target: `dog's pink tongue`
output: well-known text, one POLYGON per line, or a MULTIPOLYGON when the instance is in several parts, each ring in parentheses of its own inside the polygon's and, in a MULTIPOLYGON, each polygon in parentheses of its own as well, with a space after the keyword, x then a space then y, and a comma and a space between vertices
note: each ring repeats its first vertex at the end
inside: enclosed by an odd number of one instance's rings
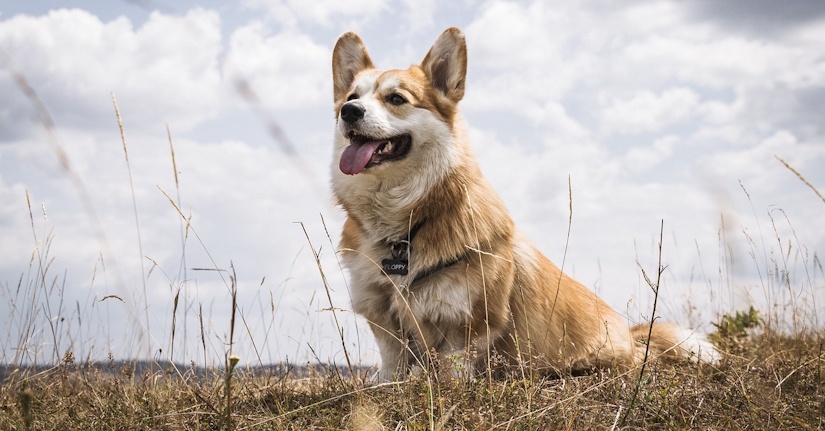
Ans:
POLYGON ((360 173, 366 166, 377 149, 385 141, 372 141, 361 144, 351 144, 343 151, 339 163, 339 167, 342 172, 348 175, 354 175, 360 173))

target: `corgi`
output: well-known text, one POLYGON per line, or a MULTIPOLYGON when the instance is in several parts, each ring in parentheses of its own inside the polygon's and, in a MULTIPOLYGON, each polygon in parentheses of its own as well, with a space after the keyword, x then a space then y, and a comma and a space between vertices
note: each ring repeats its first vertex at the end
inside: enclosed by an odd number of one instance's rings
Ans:
POLYGON ((464 35, 459 28, 448 28, 439 36, 420 64, 404 69, 376 69, 360 37, 351 31, 340 36, 333 50, 332 61, 335 125, 331 186, 333 197, 346 214, 339 247, 343 264, 348 269, 353 310, 365 318, 375 336, 382 363, 373 379, 380 382, 404 378, 409 371, 433 366, 456 375, 486 370, 493 357, 505 359, 499 363, 526 365, 535 371, 572 372, 603 368, 629 369, 642 363, 649 347, 649 355, 664 358, 693 358, 715 363, 718 353, 704 337, 669 322, 632 326, 593 292, 567 275, 535 248, 515 226, 502 201, 479 170, 458 106, 464 95, 467 66, 467 50, 464 35))

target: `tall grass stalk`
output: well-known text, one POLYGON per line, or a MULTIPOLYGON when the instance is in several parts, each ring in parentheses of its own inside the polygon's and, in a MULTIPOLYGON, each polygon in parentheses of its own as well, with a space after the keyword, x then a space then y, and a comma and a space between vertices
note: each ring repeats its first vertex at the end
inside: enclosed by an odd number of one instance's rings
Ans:
MULTIPOLYGON (((808 285, 810 289, 810 295, 814 312, 813 315, 813 324, 814 328, 820 328, 818 308, 816 304, 816 293, 814 290, 814 283, 811 276, 811 271, 808 265, 807 256, 802 260, 808 285)), ((789 170, 796 175, 799 180, 808 187, 825 203, 825 196, 801 173, 780 157, 775 155, 775 158, 789 170)), ((801 244, 795 230, 791 225, 787 215, 783 210, 779 209, 791 229, 795 241, 799 249, 801 244)), ((780 245, 780 250, 782 249, 781 244, 781 239, 777 232, 777 240, 780 245)), ((814 253, 814 266, 818 261, 818 257, 814 253)), ((788 253, 790 253, 790 243, 788 246, 788 253)), ((820 270, 822 270, 822 266, 820 262, 820 270)), ((790 282, 789 277, 787 282, 790 282)))
POLYGON ((815 186, 808 181, 803 175, 784 160, 778 156, 773 156, 789 170, 796 175, 798 179, 804 183, 807 186, 825 203, 825 196, 817 190, 815 186))
POLYGON ((632 396, 625 411, 624 415, 619 423, 619 427, 623 427, 629 415, 633 409, 643 382, 645 369, 648 363, 651 338, 656 317, 659 290, 661 281, 661 277, 665 269, 662 263, 663 235, 664 220, 661 220, 660 235, 658 246, 658 253, 657 272, 655 284, 651 280, 639 263, 639 265, 644 278, 651 289, 653 293, 653 302, 648 331, 647 341, 645 344, 645 350, 636 385, 632 396))
POLYGON ((320 260, 320 251, 316 250, 312 243, 304 223, 299 223, 306 238, 308 244, 312 253, 323 284, 329 305, 329 310, 331 311, 349 372, 352 379, 356 379, 357 375, 354 370, 346 344, 343 332, 343 328, 340 324, 335 306, 334 305, 331 296, 329 284, 320 260))
MULTIPOLYGON (((336 247, 329 232, 324 216, 321 213, 320 218, 326 236, 329 243, 334 251, 336 247)), ((357 319, 354 323, 355 328, 356 344, 359 348, 359 354, 361 349, 360 331, 357 319)), ((342 275, 344 275, 344 268, 338 253, 333 253, 338 269, 342 275)), ((342 280, 347 291, 347 293, 351 304, 352 302, 352 293, 346 276, 342 276, 342 280)))
MULTIPOLYGON (((177 307, 179 296, 182 290, 184 295, 183 320, 183 358, 187 358, 188 323, 189 305, 189 296, 186 255, 189 223, 179 218, 181 252, 180 263, 178 271, 178 287, 175 299, 175 310, 177 307)), ((180 184, 174 146, 170 128, 167 123, 166 128, 175 187, 175 192, 178 208, 182 207, 182 203, 180 189, 180 184)), ((173 331, 170 343, 171 352, 170 356, 174 361, 174 355, 175 335, 173 331)), ((175 311, 173 311, 173 329, 175 322, 175 311)), ((189 218, 191 221, 191 212, 189 218)))
MULTIPOLYGON (((475 207, 465 183, 464 189, 470 211, 471 223, 475 237, 475 244, 468 247, 479 247, 478 257, 479 261, 479 266, 481 274, 483 299, 485 322, 485 338, 486 346, 492 346, 492 340, 490 335, 489 318, 489 309, 486 280, 483 262, 483 256, 481 252, 481 243, 478 235, 478 231, 475 219, 475 207)), ((492 375, 491 368, 492 356, 490 347, 484 349, 486 357, 488 385, 490 389, 490 395, 492 398, 492 375)), ((472 334, 468 333, 468 339, 467 354, 470 354, 472 334)), ((468 331, 469 333, 471 325, 468 324, 468 331)))
POLYGON ((141 283, 143 291, 145 321, 144 326, 147 344, 147 353, 151 354, 152 350, 152 341, 150 325, 148 294, 144 261, 144 256, 139 218, 131 166, 128 153, 124 127, 117 102, 113 92, 111 96, 119 129, 125 159, 135 221, 135 226, 137 238, 141 276, 141 283))
POLYGON ((234 342, 235 321, 237 306, 237 280, 234 268, 234 265, 230 265, 231 272, 230 277, 231 308, 228 347, 228 351, 225 364, 225 414, 226 430, 229 431, 233 429, 232 424, 232 375, 239 358, 233 354, 234 342))

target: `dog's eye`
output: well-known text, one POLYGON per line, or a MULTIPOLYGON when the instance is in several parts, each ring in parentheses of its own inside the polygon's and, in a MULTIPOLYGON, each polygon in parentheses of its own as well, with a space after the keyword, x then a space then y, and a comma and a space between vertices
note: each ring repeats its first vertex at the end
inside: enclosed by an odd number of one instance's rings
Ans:
POLYGON ((397 106, 407 103, 406 99, 402 96, 396 93, 394 93, 389 96, 387 100, 392 104, 397 106))
POLYGON ((348 96, 347 101, 351 101, 352 100, 357 99, 359 98, 358 94, 354 93, 348 96))

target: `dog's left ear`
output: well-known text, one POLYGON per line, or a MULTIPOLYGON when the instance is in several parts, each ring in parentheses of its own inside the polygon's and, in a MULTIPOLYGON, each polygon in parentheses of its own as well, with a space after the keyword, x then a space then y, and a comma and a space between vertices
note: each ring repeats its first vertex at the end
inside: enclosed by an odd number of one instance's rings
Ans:
POLYGON ((459 102, 463 98, 465 87, 465 81, 467 66, 467 52, 465 40, 463 33, 459 28, 452 27, 445 30, 435 42, 421 63, 421 67, 435 89, 439 90, 449 99, 455 103, 459 102))
POLYGON ((356 75, 363 70, 375 67, 362 41, 358 35, 352 32, 348 32, 341 35, 338 40, 333 51, 332 68, 333 74, 334 96, 334 101, 339 101, 343 99, 349 91, 350 88, 356 75))

